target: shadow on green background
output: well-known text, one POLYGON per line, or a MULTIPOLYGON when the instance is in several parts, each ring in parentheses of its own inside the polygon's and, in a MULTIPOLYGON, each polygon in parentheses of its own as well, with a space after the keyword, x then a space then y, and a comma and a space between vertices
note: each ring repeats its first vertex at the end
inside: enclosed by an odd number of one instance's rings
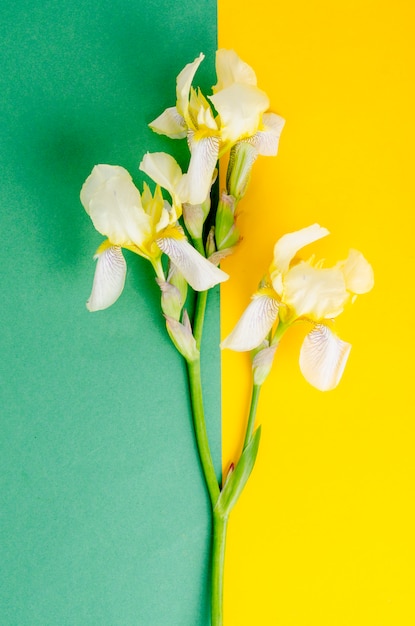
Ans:
MULTIPOLYGON (((79 189, 95 163, 104 162, 126 166, 141 187, 138 165, 146 150, 170 150, 183 163, 186 155, 184 144, 153 135, 146 125, 175 100, 175 79, 179 70, 203 51, 208 55, 199 72, 202 86, 214 83, 213 54, 216 47, 216 3, 210 0, 176 3, 107 1, 88 3, 20 0, 3 4, 0 10, 2 139, 0 203, 2 236, 1 376, 0 503, 1 544, 0 623, 5 626, 204 626, 207 622, 206 578, 208 574, 209 506, 197 458, 186 391, 184 364, 167 339, 159 307, 159 295, 150 264, 129 253, 126 288, 118 302, 108 311, 91 314, 85 309, 94 271, 92 257, 101 240, 79 202, 79 189)), ((219 298, 217 290, 212 296, 206 334, 207 413, 218 472, 220 463, 220 376, 218 368, 219 298)))

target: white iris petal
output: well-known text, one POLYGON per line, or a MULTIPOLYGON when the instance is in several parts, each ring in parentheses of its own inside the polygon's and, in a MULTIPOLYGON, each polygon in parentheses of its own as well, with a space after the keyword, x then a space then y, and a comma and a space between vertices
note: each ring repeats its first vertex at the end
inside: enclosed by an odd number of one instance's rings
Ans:
POLYGON ((84 183, 81 192, 81 200, 95 227, 99 232, 107 237, 113 244, 122 246, 129 245, 140 245, 151 236, 151 218, 145 212, 142 206, 141 196, 134 184, 128 171, 119 166, 103 165, 97 165, 93 169, 91 174, 84 183))
POLYGON ((342 376, 352 345, 339 339, 326 325, 316 325, 310 333, 305 338, 300 351, 300 368, 303 375, 308 382, 313 386, 322 391, 327 391, 335 388, 338 384, 342 376))
POLYGON ((215 93, 226 88, 236 82, 245 84, 256 85, 257 81, 256 75, 253 69, 248 64, 241 60, 234 50, 220 49, 216 51, 216 65, 217 83, 213 88, 213 92, 215 93))
POLYGON ((89 311, 96 311, 108 308, 115 302, 123 291, 126 274, 126 263, 121 250, 120 246, 111 246, 95 256, 97 262, 91 294, 86 305, 89 311))
POLYGON ((263 122, 264 128, 256 133, 249 141, 256 149, 258 153, 263 156, 276 156, 278 152, 278 148, 280 136, 285 123, 285 120, 281 117, 272 113, 265 113, 263 116, 263 122))
POLYGON ((282 236, 277 242, 274 247, 274 252, 273 267, 277 273, 284 273, 288 270, 290 263, 300 249, 328 235, 330 231, 316 224, 315 224, 282 236))
POLYGON ((188 138, 191 152, 191 157, 187 174, 184 174, 178 186, 177 193, 180 197, 182 201, 194 205, 203 203, 206 199, 210 190, 219 152, 219 138, 215 136, 209 136, 205 138, 197 140, 194 139, 194 135, 191 131, 188 138))
POLYGON ((267 336, 277 318, 279 305, 276 299, 264 294, 256 294, 253 298, 241 317, 234 329, 226 339, 221 343, 221 347, 230 349, 236 351, 249 351, 258 347, 267 336))
POLYGON ((267 95, 255 86, 235 83, 214 95, 209 97, 220 117, 222 132, 221 136, 223 141, 233 142, 255 134, 260 124, 261 116, 267 109, 269 105, 269 100, 267 95))
POLYGON ((191 287, 197 291, 204 291, 228 279, 228 275, 214 265, 195 250, 186 239, 180 239, 164 237, 157 240, 157 244, 162 251, 170 258, 182 274, 191 287))
POLYGON ((176 90, 177 103, 176 104, 178 112, 183 116, 187 123, 189 100, 189 95, 192 81, 197 70, 204 57, 202 52, 194 61, 186 65, 177 77, 176 90))
POLYGON ((342 271, 344 275, 347 289, 354 294, 362 294, 371 290, 374 285, 374 276, 372 267, 361 253, 355 249, 351 249, 347 259, 337 264, 337 265, 342 271))
POLYGON ((149 124, 149 127, 158 134, 165 135, 172 139, 181 139, 186 137, 187 131, 187 127, 183 116, 178 112, 176 107, 169 107, 159 116, 149 124))

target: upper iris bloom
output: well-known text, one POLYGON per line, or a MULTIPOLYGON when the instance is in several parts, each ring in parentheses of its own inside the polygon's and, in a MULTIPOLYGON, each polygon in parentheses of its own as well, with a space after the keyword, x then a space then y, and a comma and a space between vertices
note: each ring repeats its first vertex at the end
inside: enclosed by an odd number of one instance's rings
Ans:
POLYGON ((179 193, 184 202, 196 205, 204 202, 209 192, 215 167, 218 159, 239 141, 247 140, 254 146, 258 154, 271 156, 277 154, 279 138, 284 122, 281 117, 268 111, 269 105, 268 96, 257 87, 256 75, 252 68, 240 59, 234 51, 221 49, 216 52, 216 63, 217 83, 213 88, 213 95, 205 97, 199 89, 195 90, 191 85, 197 69, 204 58, 203 54, 187 65, 177 77, 176 96, 176 106, 168 108, 149 125, 155 132, 166 135, 174 139, 187 138, 191 154, 188 172, 184 175, 179 193))
POLYGON ((329 234, 326 229, 315 224, 308 227, 281 237, 274 247, 274 257, 267 276, 233 331, 222 343, 222 347, 238 351, 246 351, 258 348, 267 339, 274 346, 285 330, 297 320, 305 320, 313 323, 313 328, 304 340, 300 354, 300 368, 307 381, 320 390, 328 390, 334 388, 340 380, 352 345, 339 339, 329 327, 330 321, 338 316, 349 302, 353 302, 357 294, 367 293, 374 285, 372 268, 360 252, 351 249, 346 260, 338 262, 334 267, 324 268, 323 263, 312 258, 307 261, 296 259, 297 252, 305 246, 329 234), (275 322, 279 322, 273 340, 270 336, 275 322))
POLYGON ((120 248, 125 248, 149 260, 152 264, 159 279, 165 281, 161 258, 165 252, 187 281, 196 291, 204 291, 227 279, 228 275, 216 267, 201 255, 190 245, 177 221, 177 214, 163 198, 158 185, 153 196, 145 183, 142 196, 135 186, 129 173, 121 166, 96 165, 81 189, 81 202, 91 218, 96 229, 107 238, 98 249, 95 256, 97 263, 91 295, 87 303, 88 310, 94 311, 107 308, 116 301, 123 289, 126 275, 126 263, 120 248))

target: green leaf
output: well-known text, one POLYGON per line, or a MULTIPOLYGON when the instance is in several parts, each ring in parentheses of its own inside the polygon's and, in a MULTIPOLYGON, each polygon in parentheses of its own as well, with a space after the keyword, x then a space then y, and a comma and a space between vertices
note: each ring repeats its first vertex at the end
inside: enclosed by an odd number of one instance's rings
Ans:
POLYGON ((261 431, 261 426, 254 433, 250 442, 243 452, 235 469, 226 481, 224 486, 221 492, 215 507, 215 512, 222 517, 227 517, 239 498, 249 478, 255 463, 259 446, 261 431))

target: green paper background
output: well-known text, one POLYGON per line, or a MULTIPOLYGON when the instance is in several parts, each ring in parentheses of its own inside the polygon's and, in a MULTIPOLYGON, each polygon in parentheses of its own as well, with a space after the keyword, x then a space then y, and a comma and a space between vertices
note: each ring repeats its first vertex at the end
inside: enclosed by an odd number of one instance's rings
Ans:
MULTIPOLYGON (((152 134, 146 125, 175 101, 175 77, 182 68, 202 51, 208 56, 198 72, 198 81, 205 89, 214 83, 214 51, 216 47, 216 3, 212 0, 188 0, 185 5, 175 2, 105 0, 81 3, 76 0, 8 0, 0 8, 2 138, 0 202, 2 239, 1 250, 2 303, 1 324, 1 488, 0 623, 4 626, 201 626, 207 623, 208 605, 206 587, 210 530, 208 501, 197 457, 188 404, 185 371, 180 358, 166 337, 159 306, 159 294, 150 264, 127 252, 128 273, 125 290, 118 302, 107 311, 91 314, 84 308, 91 289, 94 267, 92 257, 101 240, 79 202, 79 189, 95 163, 119 164, 127 168, 141 187, 138 165, 146 150, 169 150, 183 163, 186 157, 185 145, 152 134)), ((220 374, 218 366, 219 294, 216 290, 211 297, 205 340, 206 402, 209 428, 218 473, 220 465, 220 374)))

